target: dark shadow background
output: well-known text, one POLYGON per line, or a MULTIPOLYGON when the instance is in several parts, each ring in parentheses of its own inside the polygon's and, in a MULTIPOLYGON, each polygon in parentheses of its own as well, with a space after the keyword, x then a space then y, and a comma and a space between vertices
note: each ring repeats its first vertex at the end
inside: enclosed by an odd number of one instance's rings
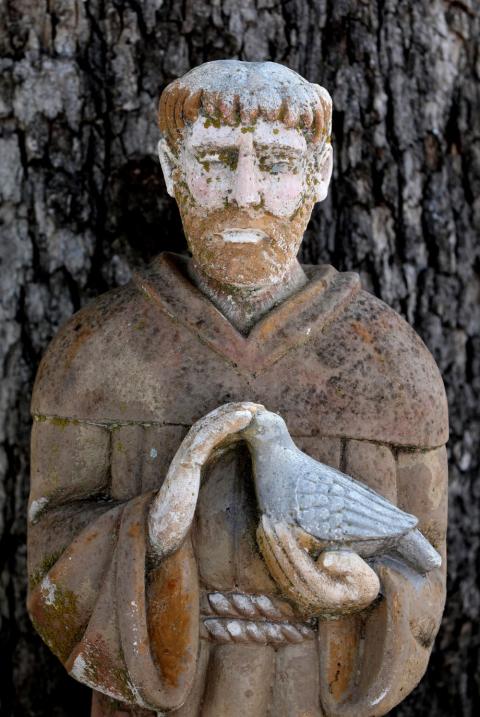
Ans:
POLYGON ((74 717, 88 714, 88 691, 68 678, 34 633, 25 611, 25 513, 28 490, 29 397, 40 356, 62 322, 93 296, 129 279, 131 271, 160 251, 185 249, 176 208, 168 197, 154 152, 156 143, 155 104, 164 85, 200 62, 224 57, 280 61, 330 90, 334 100, 335 175, 329 197, 314 213, 302 250, 302 260, 360 271, 364 284, 412 322, 437 359, 447 386, 451 415, 450 465, 451 471, 449 597, 443 625, 427 675, 415 692, 393 712, 398 717, 479 715, 479 607, 480 483, 478 479, 480 432, 480 245, 478 232, 480 224, 480 10, 478 0, 125 0, 4 0, 0 5, 0 116, 3 122, 0 143, 0 320, 0 638, 3 655, 0 667, 0 714, 35 717, 74 717))

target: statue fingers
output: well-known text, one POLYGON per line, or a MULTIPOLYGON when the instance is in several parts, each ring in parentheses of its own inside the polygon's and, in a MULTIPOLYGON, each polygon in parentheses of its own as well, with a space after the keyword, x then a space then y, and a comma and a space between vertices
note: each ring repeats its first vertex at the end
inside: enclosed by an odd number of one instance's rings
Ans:
POLYGON ((272 533, 272 529, 268 520, 263 516, 257 529, 257 542, 270 574, 285 595, 289 593, 291 587, 290 583, 282 569, 278 560, 278 547, 275 543, 275 539, 272 533))
POLYGON ((185 459, 202 465, 207 459, 212 451, 229 436, 238 433, 247 427, 258 410, 263 410, 263 406, 248 401, 224 404, 197 421, 192 427, 184 440, 184 451, 185 459))
POLYGON ((380 588, 380 579, 376 573, 359 555, 352 551, 342 550, 327 550, 320 555, 316 563, 319 570, 324 571, 337 581, 343 582, 348 588, 349 592, 356 594, 355 601, 360 604, 368 605, 375 600, 378 595, 380 588))
POLYGON ((360 582, 350 580, 343 575, 340 577, 332 576, 329 571, 324 570, 310 557, 306 551, 299 546, 292 530, 284 524, 275 525, 277 535, 286 554, 288 560, 295 568, 303 583, 308 590, 309 598, 309 607, 317 613, 339 614, 351 611, 353 609, 361 609, 372 601, 365 602, 363 595, 364 591, 360 582))
POLYGON ((272 524, 269 520, 268 525, 270 551, 274 554, 278 566, 295 590, 297 603, 314 614, 343 614, 364 609, 377 597, 379 586, 379 579, 373 570, 358 556, 352 553, 337 551, 328 551, 316 564, 304 549, 298 545, 294 529, 282 522, 272 524))
POLYGON ((276 531, 277 525, 275 525, 264 515, 261 520, 257 530, 257 537, 259 546, 268 568, 271 575, 284 594, 290 598, 297 604, 305 607, 310 606, 315 599, 315 594, 310 590, 296 570, 295 567, 289 559, 279 539, 276 531))
POLYGON ((194 424, 180 445, 169 467, 167 475, 150 508, 148 522, 150 542, 153 549, 160 558, 175 551, 183 541, 190 527, 197 504, 201 473, 201 469, 215 448, 229 436, 237 433, 247 427, 257 411, 264 410, 262 406, 249 402, 225 404, 212 411, 194 424))
POLYGON ((311 589, 324 596, 324 600, 331 606, 334 602, 338 608, 355 606, 357 610, 366 607, 377 597, 380 587, 380 581, 374 570, 357 554, 349 550, 328 550, 323 552, 315 563, 304 549, 300 548, 294 534, 283 523, 276 526, 277 533, 290 559, 296 566, 311 589))
POLYGON ((375 572, 358 554, 351 550, 342 549, 338 550, 326 550, 321 553, 317 561, 317 566, 322 569, 328 572, 333 576, 346 578, 351 577, 363 579, 366 575, 374 575, 379 583, 378 577, 375 572))

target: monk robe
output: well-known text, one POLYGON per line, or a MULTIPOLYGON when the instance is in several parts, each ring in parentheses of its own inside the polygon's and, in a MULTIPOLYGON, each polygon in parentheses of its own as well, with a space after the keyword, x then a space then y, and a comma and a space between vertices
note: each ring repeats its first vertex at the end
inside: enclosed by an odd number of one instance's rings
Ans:
POLYGON ((386 714, 415 687, 425 671, 444 605, 445 564, 424 577, 391 557, 378 562, 382 594, 367 611, 337 620, 311 619, 282 597, 258 550, 255 534, 258 519, 249 454, 242 443, 230 447, 204 472, 196 513, 189 535, 178 551, 159 563, 148 545, 145 516, 180 443, 193 422, 225 402, 249 400, 281 414, 297 446, 312 456, 359 479, 419 519, 419 527, 445 559, 448 412, 443 385, 435 363, 419 337, 395 312, 361 288, 357 274, 336 272, 331 266, 304 267, 309 283, 258 321, 247 337, 241 334, 188 279, 185 259, 164 253, 127 285, 103 295, 73 316, 53 341, 40 366, 33 397, 32 477, 29 520, 29 610, 35 627, 72 676, 94 689, 95 716, 117 709, 140 715, 168 712, 183 717, 311 717, 330 716, 369 717, 386 714))

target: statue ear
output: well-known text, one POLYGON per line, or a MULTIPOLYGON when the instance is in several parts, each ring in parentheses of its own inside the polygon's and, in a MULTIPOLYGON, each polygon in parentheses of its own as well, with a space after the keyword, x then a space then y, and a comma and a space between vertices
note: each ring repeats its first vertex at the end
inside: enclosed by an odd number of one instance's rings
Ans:
POLYGON ((172 151, 164 137, 159 140, 157 147, 159 158, 165 181, 168 194, 173 197, 175 196, 174 191, 173 171, 178 164, 178 160, 172 151))
POLYGON ((315 201, 318 202, 323 201, 327 195, 333 167, 333 151, 331 143, 325 145, 317 161, 317 166, 316 177, 318 184, 316 185, 315 196, 315 201))

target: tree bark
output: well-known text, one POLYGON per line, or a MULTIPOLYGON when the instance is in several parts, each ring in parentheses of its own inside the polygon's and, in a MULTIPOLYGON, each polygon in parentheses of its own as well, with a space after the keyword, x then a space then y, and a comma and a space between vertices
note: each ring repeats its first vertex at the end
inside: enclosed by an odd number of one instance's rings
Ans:
POLYGON ((157 98, 165 84, 201 62, 225 57, 281 62, 330 90, 334 101, 334 179, 328 199, 315 210, 302 249, 302 260, 360 272, 365 286, 407 317, 434 354, 446 382, 451 414, 450 466, 451 472, 449 594, 445 618, 427 674, 418 689, 393 712, 399 717, 456 715, 465 717, 479 713, 479 613, 480 481, 476 481, 480 460, 480 239, 480 90, 480 9, 478 0, 184 0, 0 0, 1 88, 0 188, 2 236, 0 246, 0 534, 0 612, 3 655, 0 701, 1 715, 69 717, 88 714, 89 691, 69 679, 34 632, 26 614, 25 521, 28 481, 29 401, 33 378, 42 352, 63 321, 92 297, 129 279, 132 270, 163 250, 186 250, 176 206, 167 195, 155 152, 158 135, 155 118, 157 98))

